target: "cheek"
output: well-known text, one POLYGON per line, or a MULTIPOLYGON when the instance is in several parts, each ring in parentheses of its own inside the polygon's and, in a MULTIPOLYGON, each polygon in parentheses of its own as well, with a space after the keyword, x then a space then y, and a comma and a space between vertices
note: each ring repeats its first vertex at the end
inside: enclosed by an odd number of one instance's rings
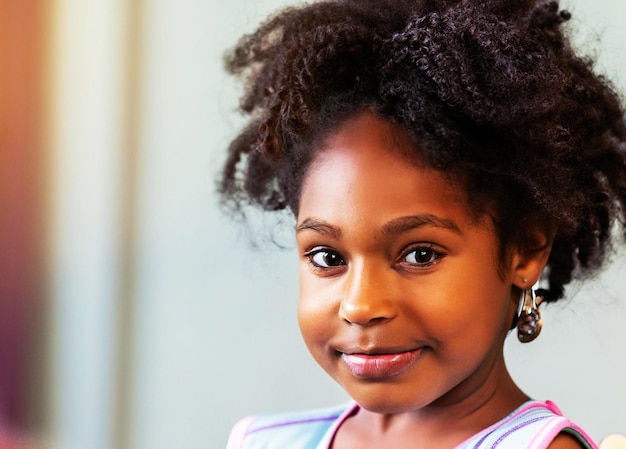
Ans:
POLYGON ((302 337, 309 352, 317 363, 329 374, 333 377, 333 364, 330 355, 328 343, 333 338, 335 331, 337 325, 332 313, 332 307, 329 307, 328 302, 320 299, 319 294, 304 294, 301 287, 300 299, 298 305, 298 321, 302 337))
POLYGON ((442 344, 447 346, 456 345, 471 349, 490 344, 504 331, 508 330, 509 326, 510 304, 510 291, 505 284, 496 279, 489 280, 478 283, 471 280, 471 275, 467 278, 468 273, 460 273, 456 278, 458 282, 442 281, 430 286, 427 294, 421 297, 420 304, 412 318, 422 326, 426 334, 431 335, 442 344))
POLYGON ((335 309, 334 302, 319 284, 311 281, 306 275, 301 275, 300 280, 300 292, 298 306, 298 320, 300 329, 305 342, 313 353, 313 346, 322 344, 332 336, 332 332, 335 325, 333 310, 335 309))

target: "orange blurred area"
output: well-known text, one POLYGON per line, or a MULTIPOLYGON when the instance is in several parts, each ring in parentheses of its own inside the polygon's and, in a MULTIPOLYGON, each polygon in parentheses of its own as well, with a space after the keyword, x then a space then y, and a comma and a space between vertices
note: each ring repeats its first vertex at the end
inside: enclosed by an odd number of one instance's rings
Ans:
POLYGON ((0 14, 0 116, 0 430, 0 448, 26 447, 16 439, 2 439, 3 434, 17 435, 38 432, 42 426, 41 379, 32 374, 41 372, 42 365, 39 355, 43 306, 42 296, 43 256, 42 222, 43 210, 42 179, 44 154, 41 149, 42 79, 44 56, 42 49, 43 14, 46 2, 11 0, 3 2, 0 14))

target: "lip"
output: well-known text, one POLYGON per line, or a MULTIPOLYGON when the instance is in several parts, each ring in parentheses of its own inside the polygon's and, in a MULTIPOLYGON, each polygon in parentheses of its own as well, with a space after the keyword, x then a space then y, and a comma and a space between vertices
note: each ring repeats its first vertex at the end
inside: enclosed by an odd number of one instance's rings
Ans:
POLYGON ((423 352, 423 348, 417 348, 411 350, 386 352, 388 351, 364 352, 344 352, 340 353, 340 358, 350 373, 355 377, 367 380, 380 380, 397 376, 411 368, 423 352))

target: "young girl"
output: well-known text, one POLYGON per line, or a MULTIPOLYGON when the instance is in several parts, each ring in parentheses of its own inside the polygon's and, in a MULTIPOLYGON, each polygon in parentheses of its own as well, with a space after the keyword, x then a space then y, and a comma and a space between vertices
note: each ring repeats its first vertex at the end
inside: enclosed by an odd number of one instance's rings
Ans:
POLYGON ((570 15, 553 2, 494 0, 333 0, 285 10, 242 39, 227 60, 228 71, 245 79, 246 90, 241 105, 251 122, 231 144, 220 187, 225 203, 241 211, 248 203, 270 211, 289 209, 295 216, 300 262, 299 324, 307 347, 317 362, 348 392, 355 402, 340 408, 243 419, 232 430, 228 448, 591 448, 596 447, 582 429, 562 416, 554 403, 533 400, 512 381, 503 360, 503 343, 512 328, 522 343, 535 339, 541 330, 540 303, 561 300, 566 283, 597 271, 612 240, 626 206, 626 126, 622 105, 606 80, 593 73, 591 61, 576 56, 562 30, 570 15))

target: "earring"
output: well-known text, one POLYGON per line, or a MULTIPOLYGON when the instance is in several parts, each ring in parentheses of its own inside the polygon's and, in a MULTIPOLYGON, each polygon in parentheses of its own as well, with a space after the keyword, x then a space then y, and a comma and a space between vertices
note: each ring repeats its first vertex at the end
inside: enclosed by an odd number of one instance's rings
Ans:
POLYGON ((535 297, 535 295, 532 289, 525 289, 523 293, 520 303, 517 322, 518 338, 520 342, 525 343, 533 341, 540 333, 542 326, 542 319, 539 306, 543 300, 542 296, 535 297))

